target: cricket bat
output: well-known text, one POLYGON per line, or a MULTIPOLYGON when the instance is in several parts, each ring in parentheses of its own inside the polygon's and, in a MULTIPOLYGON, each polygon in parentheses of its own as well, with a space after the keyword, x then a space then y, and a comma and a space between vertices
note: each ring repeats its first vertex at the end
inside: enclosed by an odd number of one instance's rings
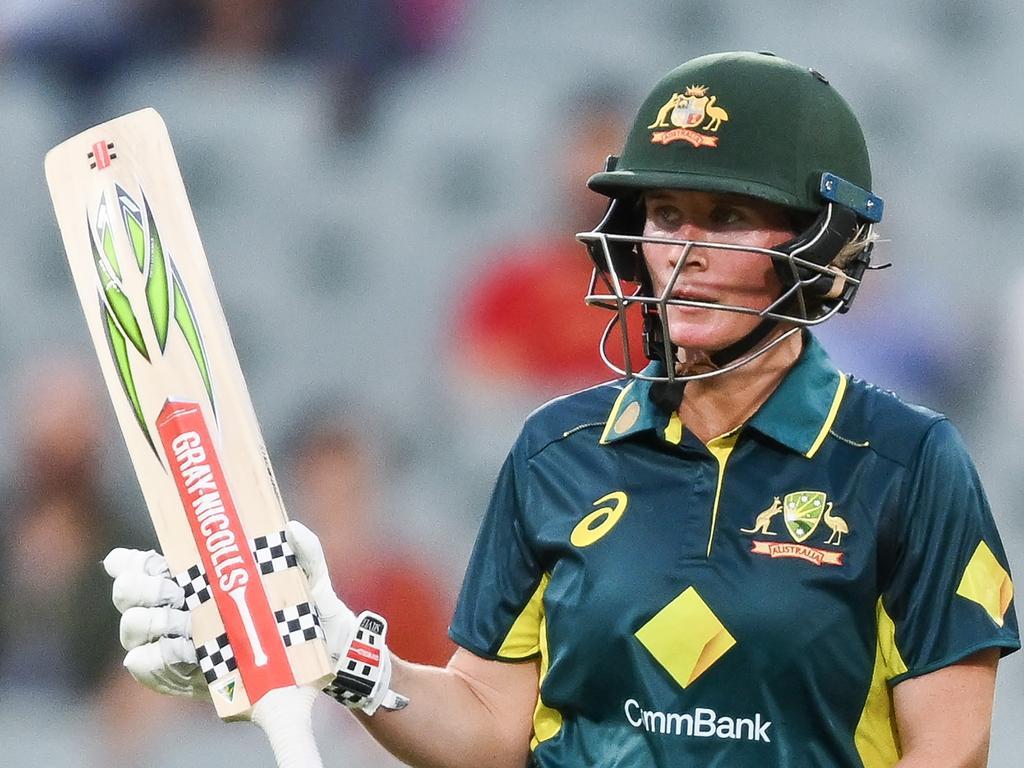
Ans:
POLYGON ((268 734, 280 768, 316 768, 322 765, 312 734, 309 715, 315 695, 333 676, 322 631, 306 580, 284 535, 287 517, 200 239, 165 124, 155 109, 144 109, 91 128, 53 148, 45 158, 45 172, 70 266, 117 417, 162 549, 174 578, 185 591, 197 655, 219 716, 226 720, 255 720, 268 734))

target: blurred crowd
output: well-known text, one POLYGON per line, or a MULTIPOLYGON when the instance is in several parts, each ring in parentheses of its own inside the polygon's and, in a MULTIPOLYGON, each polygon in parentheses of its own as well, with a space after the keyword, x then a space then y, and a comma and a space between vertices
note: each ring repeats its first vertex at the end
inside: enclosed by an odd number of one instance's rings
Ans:
POLYGON ((41 70, 72 97, 86 120, 86 103, 116 78, 123 67, 191 55, 203 55, 240 62, 269 58, 306 65, 324 85, 323 92, 331 99, 337 132, 356 135, 364 129, 382 78, 449 47, 458 33, 464 0, 90 0, 11 0, 0 7, 0 50, 7 59, 41 70))
MULTIPOLYGON (((168 736, 160 723, 200 715, 200 710, 138 689, 119 665, 123 652, 116 636, 119 617, 110 600, 110 581, 99 564, 113 546, 158 547, 138 494, 130 492, 129 466, 114 467, 123 477, 112 482, 109 474, 110 414, 95 364, 84 357, 65 357, 27 368, 15 396, 17 464, 0 498, 0 626, 0 738, 12 738, 10 717, 44 700, 50 708, 89 711, 98 730, 98 742, 83 751, 85 763, 57 761, 65 765, 172 765, 152 751, 168 736)), ((443 666, 455 648, 445 635, 456 588, 448 575, 385 523, 386 487, 382 475, 388 462, 376 432, 350 409, 329 404, 295 428, 282 457, 292 516, 318 530, 337 589, 354 612, 371 608, 391 618, 390 646, 405 659, 443 666)), ((44 765, 47 746, 25 742, 33 752, 3 765, 44 765)), ((352 720, 335 711, 329 729, 336 732, 338 720, 352 727, 349 739, 363 739, 352 720)), ((24 754, 17 747, 6 756, 24 754)))
MULTIPOLYGON (((643 24, 610 0, 583 14, 576 4, 450 0, 9 0, 0 3, 0 119, 10 163, 0 187, 16 209, 2 241, 10 272, 0 289, 0 387, 8 403, 0 419, 0 765, 165 768, 266 755, 259 733, 218 725, 207 709, 141 691, 121 669, 116 616, 99 561, 112 545, 155 546, 61 257, 38 166, 47 145, 122 111, 151 103, 166 112, 221 293, 290 511, 321 534, 337 590, 355 611, 371 607, 389 616, 395 651, 415 661, 442 663, 453 649, 444 632, 489 484, 524 415, 552 396, 610 378, 596 350, 608 314, 582 304, 591 268, 573 233, 596 225, 604 205, 583 183, 618 146, 637 99, 655 75, 697 52, 770 43, 781 54, 828 69, 864 116, 879 192, 890 201, 876 258, 896 268, 871 274, 851 313, 819 329, 839 367, 953 416, 979 461, 1018 579, 1024 571, 1024 525, 1015 513, 1024 502, 1018 431, 1024 427, 1024 270, 1014 257, 1024 198, 1024 145, 1010 130, 1024 96, 1006 74, 989 76, 990 120, 955 159, 942 125, 959 132, 948 107, 930 106, 926 85, 949 81, 954 98, 974 72, 967 47, 949 46, 944 24, 918 29, 916 20, 887 9, 888 31, 872 25, 871 14, 835 19, 809 2, 789 3, 809 27, 793 30, 736 2, 653 2, 643 24), (879 54, 816 48, 806 41, 843 23, 879 54), (900 126, 890 122, 896 102, 912 105, 900 126), (940 74, 909 86, 901 76, 932 70, 940 74)), ((991 765, 1014 766, 1013 726, 1024 714, 1024 663, 1012 656, 1002 671, 991 765)), ((330 701, 315 713, 322 744, 364 766, 393 766, 330 701)), ((986 47, 991 61, 1014 61, 1013 36, 985 21, 1000 5, 987 0, 958 22, 986 47)), ((934 3, 932 17, 952 13, 953 0, 934 3)), ((1024 33, 1019 13, 1004 25, 1024 33)))

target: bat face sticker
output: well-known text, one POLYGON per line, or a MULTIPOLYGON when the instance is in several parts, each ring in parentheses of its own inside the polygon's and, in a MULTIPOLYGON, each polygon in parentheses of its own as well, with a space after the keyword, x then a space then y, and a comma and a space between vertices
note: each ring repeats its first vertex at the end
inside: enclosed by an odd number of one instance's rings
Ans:
POLYGON ((214 415, 216 410, 209 365, 200 330, 186 288, 171 258, 164 248, 153 212, 144 191, 140 190, 138 203, 121 185, 115 185, 116 202, 111 204, 107 192, 103 194, 93 216, 87 219, 91 248, 96 271, 99 306, 109 350, 125 395, 130 403, 139 426, 151 447, 157 452, 151 433, 152 420, 144 411, 133 367, 153 363, 152 355, 162 355, 166 350, 169 332, 176 330, 187 345, 202 380, 214 415), (145 312, 138 312, 131 301, 126 283, 139 283, 144 287, 145 312), (121 234, 130 243, 131 253, 128 259, 119 258, 116 243, 121 234), (120 226, 123 230, 115 235, 114 226, 120 226), (145 340, 155 340, 152 350, 145 340))

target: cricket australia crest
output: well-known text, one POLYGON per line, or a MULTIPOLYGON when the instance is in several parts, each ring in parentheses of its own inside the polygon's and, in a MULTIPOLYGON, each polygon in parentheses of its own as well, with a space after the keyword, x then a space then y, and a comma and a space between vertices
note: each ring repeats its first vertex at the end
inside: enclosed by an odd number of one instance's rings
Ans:
MULTIPOLYGON (((826 496, 823 492, 815 491, 801 491, 785 495, 784 502, 784 521, 789 532, 795 541, 799 543, 808 539, 818 526, 825 508, 826 496)), ((831 502, 827 506, 831 510, 831 502)))
POLYGON ((764 536, 777 536, 779 532, 770 530, 775 518, 780 515, 793 542, 765 541, 753 540, 750 552, 775 558, 799 558, 818 565, 843 565, 843 552, 810 546, 804 543, 814 535, 822 522, 831 532, 822 544, 840 547, 844 535, 849 534, 849 525, 842 517, 832 514, 834 505, 823 491, 802 490, 775 497, 772 504, 756 515, 752 528, 740 528, 743 533, 764 536))
POLYGON ((718 147, 718 137, 703 132, 716 133, 729 116, 725 109, 717 104, 717 96, 709 94, 708 86, 690 85, 683 93, 675 92, 660 109, 655 120, 648 129, 666 129, 653 131, 650 142, 662 145, 677 141, 685 141, 696 147, 718 147))

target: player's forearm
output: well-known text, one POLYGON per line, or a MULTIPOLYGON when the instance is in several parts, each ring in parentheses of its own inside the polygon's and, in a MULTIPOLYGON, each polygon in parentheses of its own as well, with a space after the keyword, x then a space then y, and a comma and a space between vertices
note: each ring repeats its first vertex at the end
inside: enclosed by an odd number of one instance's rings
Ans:
POLYGON ((529 732, 509 718, 477 683, 453 667, 442 668, 411 664, 392 656, 394 664, 391 688, 410 698, 409 706, 397 711, 379 710, 372 718, 357 712, 357 717, 378 742, 398 759, 418 768, 478 768, 483 765, 499 768, 509 767, 520 768, 525 764, 529 748, 529 732))
POLYGON ((984 736, 977 734, 968 735, 963 741, 938 739, 928 744, 918 744, 906 749, 901 759, 893 768, 985 768, 988 764, 989 740, 987 732, 984 736))
POLYGON ((893 768, 984 768, 988 765, 986 748, 984 755, 978 754, 970 757, 958 758, 946 755, 939 757, 932 755, 905 755, 893 768))
POLYGON ((963 730, 958 734, 956 727, 949 727, 950 737, 940 734, 926 741, 920 740, 905 746, 903 755, 894 768, 984 768, 988 765, 989 735, 987 731, 963 730))

